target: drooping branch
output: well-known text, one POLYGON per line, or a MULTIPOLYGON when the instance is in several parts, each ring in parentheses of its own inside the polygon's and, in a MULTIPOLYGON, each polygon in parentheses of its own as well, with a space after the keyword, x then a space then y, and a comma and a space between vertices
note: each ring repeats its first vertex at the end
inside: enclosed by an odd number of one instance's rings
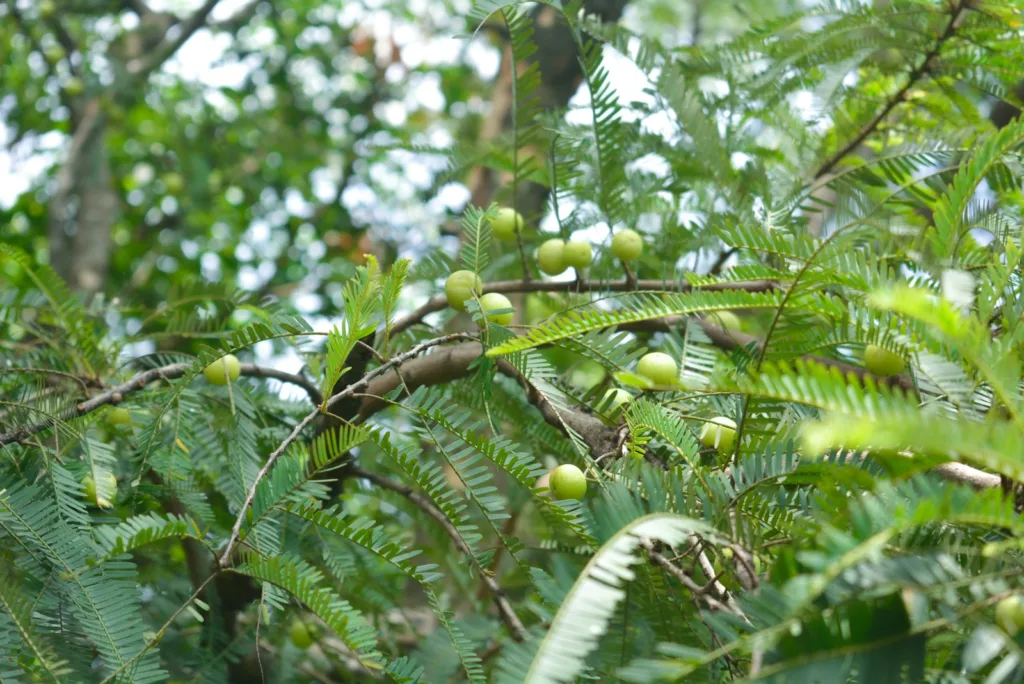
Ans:
MULTIPOLYGON (((58 414, 58 420, 66 421, 83 416, 107 405, 116 405, 121 403, 127 395, 141 391, 150 384, 159 380, 173 380, 184 376, 193 364, 182 362, 144 371, 125 382, 110 388, 87 400, 67 408, 58 414)), ((243 362, 240 366, 240 375, 263 378, 271 378, 300 387, 306 391, 314 403, 319 404, 322 400, 319 390, 313 382, 303 376, 243 362)), ((51 421, 41 421, 31 425, 0 433, 0 447, 19 441, 54 426, 51 421)))
MULTIPOLYGON (((357 466, 352 469, 354 475, 367 479, 380 487, 388 489, 403 496, 437 521, 451 538, 460 552, 471 558, 474 555, 459 532, 443 512, 439 509, 425 496, 415 491, 410 487, 357 466)), ((481 579, 490 592, 498 611, 513 637, 517 641, 525 640, 526 630, 507 598, 504 591, 495 579, 485 572, 481 572, 481 579)))

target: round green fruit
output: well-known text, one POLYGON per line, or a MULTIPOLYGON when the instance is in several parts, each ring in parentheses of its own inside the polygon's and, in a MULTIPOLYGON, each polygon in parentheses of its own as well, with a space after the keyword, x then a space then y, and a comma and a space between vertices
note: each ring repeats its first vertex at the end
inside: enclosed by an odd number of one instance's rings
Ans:
POLYGON ((489 312, 505 309, 513 309, 512 304, 508 298, 498 293, 489 293, 484 295, 480 299, 480 306, 488 321, 500 325, 507 325, 512 322, 514 315, 514 311, 509 311, 505 313, 498 313, 492 314, 489 312))
POLYGON ((1015 636, 1024 625, 1024 600, 1019 596, 1014 595, 1003 599, 997 604, 995 612, 997 624, 1011 636, 1015 636))
POLYGON ((733 420, 719 415, 703 425, 700 435, 700 441, 704 446, 716 448, 722 454, 730 453, 735 443, 736 435, 736 424, 733 420))
POLYGON ((550 487, 557 500, 575 499, 580 500, 584 497, 587 487, 586 479, 582 471, 573 464, 563 464, 553 470, 550 477, 550 487))
MULTIPOLYGON (((86 500, 95 502, 98 507, 103 508, 108 508, 112 506, 110 500, 98 495, 96 484, 92 476, 86 476, 82 481, 85 490, 86 500)), ((116 478, 112 473, 107 472, 103 477, 110 489, 116 492, 117 483, 116 478)))
POLYGON ((867 370, 876 375, 883 376, 894 376, 902 373, 906 365, 905 360, 896 354, 876 345, 870 345, 865 349, 864 359, 867 370))
POLYGON ((738 316, 730 311, 722 311, 709 315, 709 321, 719 326, 728 331, 742 331, 742 324, 738 316))
POLYGON ((613 236, 612 245, 612 252, 618 258, 624 261, 628 261, 633 260, 639 257, 643 250, 643 240, 639 233, 631 229, 624 229, 619 231, 613 236))
POLYGON ((539 247, 537 254, 538 265, 541 271, 548 275, 558 275, 565 271, 567 267, 565 259, 565 244, 563 240, 557 238, 548 240, 539 247))
POLYGON ((500 208, 497 212, 495 217, 491 222, 492 233, 498 240, 509 241, 515 240, 515 232, 517 227, 521 233, 523 229, 523 220, 520 214, 511 208, 500 208))
POLYGON ((127 408, 115 407, 109 410, 106 417, 108 424, 115 427, 130 424, 131 422, 131 415, 127 408))
POLYGON ((235 381, 240 376, 240 362, 234 355, 228 354, 217 360, 205 368, 203 372, 204 376, 209 383, 223 386, 235 381))
POLYGON ((612 388, 605 393, 601 404, 608 404, 608 412, 613 415, 619 413, 625 405, 632 401, 632 395, 624 389, 618 388, 612 388))
POLYGON ((476 274, 468 270, 459 270, 452 273, 445 282, 445 292, 448 303, 453 309, 460 311, 466 311, 466 301, 473 298, 474 293, 479 293, 482 288, 482 282, 476 274))
POLYGON ((171 194, 177 194, 181 192, 184 187, 184 179, 179 173, 167 173, 164 178, 164 183, 171 194))
POLYGON ((56 3, 52 0, 42 0, 39 6, 39 10, 41 18, 50 18, 56 14, 56 3))
POLYGON ((644 355, 638 362, 636 370, 638 374, 647 378, 657 385, 675 385, 678 380, 678 367, 674 359, 666 353, 660 352, 653 352, 644 355))
POLYGON ((73 97, 81 95, 84 91, 84 84, 81 79, 74 77, 67 82, 64 89, 67 94, 73 97))
POLYGON ((289 635, 292 642, 297 648, 304 650, 309 648, 314 642, 314 636, 301 618, 295 618, 290 625, 289 635))
POLYGON ((593 258, 593 254, 591 246, 585 242, 575 240, 571 240, 565 244, 563 252, 563 257, 565 264, 578 270, 589 266, 593 258))

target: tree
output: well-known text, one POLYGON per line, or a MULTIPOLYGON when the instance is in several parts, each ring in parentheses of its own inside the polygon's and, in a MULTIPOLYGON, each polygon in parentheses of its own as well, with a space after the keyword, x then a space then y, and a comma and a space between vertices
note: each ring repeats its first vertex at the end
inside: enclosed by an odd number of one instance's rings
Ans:
POLYGON ((17 140, 58 139, 66 151, 5 210, 0 247, 0 449, 0 656, 5 677, 38 681, 571 681, 1014 682, 1024 678, 1018 632, 1024 466, 1020 161, 1024 124, 988 115, 1018 105, 1013 87, 1023 81, 1020 10, 1010 2, 946 0, 808 6, 765 2, 741 8, 654 2, 507 3, 478 0, 467 17, 388 7, 397 35, 418 24, 422 41, 461 32, 498 65, 490 81, 469 57, 432 63, 348 17, 340 1, 200 2, 183 14, 156 12, 143 1, 6 2, 1 25, 4 124, 17 140), (213 85, 184 75, 179 51, 221 35, 226 64, 250 64, 238 83, 213 85), (444 105, 395 113, 411 87, 438 83, 444 105), (549 240, 589 242, 594 260, 559 273, 565 247, 549 240))

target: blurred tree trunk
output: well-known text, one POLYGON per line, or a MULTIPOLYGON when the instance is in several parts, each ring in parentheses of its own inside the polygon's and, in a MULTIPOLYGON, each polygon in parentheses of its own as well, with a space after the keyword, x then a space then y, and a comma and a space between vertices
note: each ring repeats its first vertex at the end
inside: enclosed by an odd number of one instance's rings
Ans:
MULTIPOLYGON (((539 4, 532 12, 534 24, 534 38, 537 48, 532 58, 539 64, 541 79, 539 94, 540 107, 549 111, 566 107, 579 88, 584 76, 570 31, 554 8, 539 4)), ((513 121, 512 77, 516 70, 511 63, 512 57, 511 49, 505 48, 500 72, 492 93, 492 108, 490 117, 484 126, 483 142, 489 142, 511 128, 513 121)), ((532 182, 522 182, 517 189, 516 206, 528 223, 535 223, 544 216, 549 188, 532 182)), ((475 172, 470 183, 473 201, 476 206, 486 207, 498 193, 492 169, 482 169, 475 172)), ((587 12, 606 22, 614 22, 620 19, 628 0, 589 0, 583 4, 587 12)))
POLYGON ((49 203, 49 240, 51 265, 73 290, 89 295, 102 291, 108 281, 112 242, 111 231, 120 214, 120 199, 114 185, 106 148, 106 116, 98 99, 92 99, 85 107, 81 116, 76 118, 66 160, 58 174, 56 189, 49 203))

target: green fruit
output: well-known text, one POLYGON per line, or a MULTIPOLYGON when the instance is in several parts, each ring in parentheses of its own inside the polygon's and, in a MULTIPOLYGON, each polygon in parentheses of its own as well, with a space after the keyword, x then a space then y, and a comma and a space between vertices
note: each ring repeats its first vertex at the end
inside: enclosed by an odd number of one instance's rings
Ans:
POLYGON ((700 435, 700 441, 704 446, 716 448, 722 454, 730 453, 735 443, 736 435, 736 423, 727 417, 718 416, 703 425, 700 435))
POLYGON ((592 248, 589 244, 581 241, 572 240, 564 244, 563 257, 565 264, 578 270, 589 266, 593 258, 592 248))
POLYGON ((467 270, 459 270, 452 273, 445 282, 445 291, 448 303, 452 308, 461 311, 467 311, 465 302, 473 297, 474 292, 479 293, 482 288, 482 282, 476 274, 467 270))
POLYGON ((53 0, 42 0, 39 6, 39 10, 41 18, 50 18, 56 14, 56 6, 53 0))
POLYGON ((546 274, 554 276, 560 274, 566 270, 567 266, 565 259, 564 252, 565 244, 563 240, 555 238, 547 241, 542 244, 538 250, 537 255, 537 259, 540 270, 546 274))
POLYGON ((116 407, 109 410, 106 417, 108 423, 112 426, 117 426, 129 424, 131 423, 131 416, 129 411, 124 408, 116 407))
POLYGON ((652 352, 643 356, 637 365, 637 374, 646 377, 657 385, 675 385, 678 380, 678 366, 672 357, 662 352, 652 352))
POLYGON ((203 373, 207 381, 215 385, 225 385, 236 380, 240 374, 240 361, 233 355, 229 354, 215 361, 204 369, 203 373))
POLYGON ((181 192, 184 187, 184 180, 180 174, 176 173, 169 173, 164 176, 164 183, 171 194, 177 194, 181 192))
POLYGON ((68 81, 64 88, 66 93, 70 96, 76 96, 81 95, 84 91, 84 84, 81 79, 74 77, 68 81))
POLYGON ((632 401, 632 395, 624 389, 618 388, 612 388, 605 393, 601 403, 608 404, 608 412, 612 415, 619 413, 626 404, 632 401))
POLYGON ((739 318, 733 313, 729 311, 723 311, 709 315, 708 320, 726 330, 731 331, 742 331, 742 324, 739 318))
POLYGON ((639 233, 631 229, 623 229, 615 234, 612 241, 612 252, 618 258, 624 261, 629 261, 638 258, 642 252, 643 248, 643 240, 639 233))
MULTIPOLYGON (((112 506, 111 500, 98 495, 96 484, 92 476, 87 476, 81 481, 84 487, 86 499, 89 501, 95 502, 98 507, 103 508, 108 508, 112 506)), ((112 473, 106 472, 102 476, 108 487, 112 492, 116 492, 117 484, 116 478, 112 473)))
POLYGON ((575 499, 580 500, 584 497, 587 487, 586 479, 582 471, 573 464, 563 464, 553 470, 550 477, 550 487, 557 500, 575 499))
POLYGON ((483 295, 480 299, 480 307, 489 322, 501 325, 507 325, 512 322, 514 315, 514 311, 492 314, 488 312, 506 309, 513 309, 512 305, 508 298, 498 293, 490 293, 483 295))
POLYGON ((289 634, 292 643, 298 648, 304 650, 309 648, 315 641, 314 637, 302 619, 296 618, 292 622, 290 627, 289 634))
POLYGON ((893 376, 902 373, 906 365, 905 360, 896 354, 876 345, 870 345, 865 349, 864 359, 867 370, 876 375, 883 376, 893 376))
POLYGON ((495 217, 491 222, 492 233, 498 240, 509 241, 515 240, 515 232, 517 227, 521 233, 523 229, 523 220, 520 214, 511 208, 500 208, 497 212, 495 217))
POLYGON ((1003 599, 997 604, 995 612, 997 624, 1011 636, 1015 636, 1024 625, 1024 603, 1020 596, 1015 595, 1003 599))

